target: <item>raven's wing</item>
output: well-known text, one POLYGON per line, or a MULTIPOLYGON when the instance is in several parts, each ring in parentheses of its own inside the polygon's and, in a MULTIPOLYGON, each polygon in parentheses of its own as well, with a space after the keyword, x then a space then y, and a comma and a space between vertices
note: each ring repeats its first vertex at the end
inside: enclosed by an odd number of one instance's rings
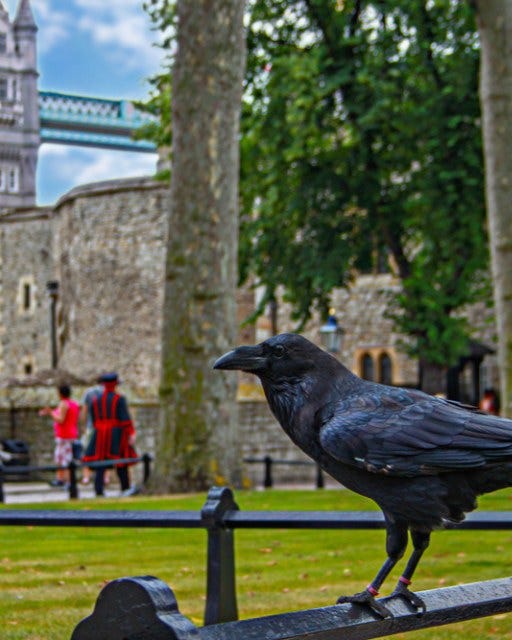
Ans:
POLYGON ((372 472, 403 476, 427 475, 482 466, 489 463, 512 459, 512 421, 468 409, 460 404, 433 397, 418 391, 377 385, 373 385, 362 393, 340 402, 331 404, 323 414, 319 437, 323 450, 337 460, 362 467, 372 472))

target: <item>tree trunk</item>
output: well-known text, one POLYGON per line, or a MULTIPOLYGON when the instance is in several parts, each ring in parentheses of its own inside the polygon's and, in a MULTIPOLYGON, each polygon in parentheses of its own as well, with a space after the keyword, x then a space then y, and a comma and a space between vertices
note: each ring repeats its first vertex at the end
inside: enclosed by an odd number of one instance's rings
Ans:
POLYGON ((419 384, 421 390, 432 395, 436 395, 447 396, 447 378, 446 380, 447 371, 446 367, 420 359, 419 368, 419 373, 420 377, 419 384))
POLYGON ((483 119, 483 133, 486 173, 486 197, 498 338, 498 353, 503 414, 512 417, 512 130, 512 2, 508 0, 477 0, 476 4, 481 47, 480 95, 483 119))
POLYGON ((238 465, 236 390, 236 377, 212 371, 212 361, 235 344, 237 333, 236 308, 238 229, 239 122, 245 55, 243 23, 244 0, 177 0, 178 42, 173 72, 171 209, 168 220, 168 243, 163 318, 162 370, 160 387, 161 415, 153 488, 158 491, 203 490, 212 483, 234 482, 238 465))

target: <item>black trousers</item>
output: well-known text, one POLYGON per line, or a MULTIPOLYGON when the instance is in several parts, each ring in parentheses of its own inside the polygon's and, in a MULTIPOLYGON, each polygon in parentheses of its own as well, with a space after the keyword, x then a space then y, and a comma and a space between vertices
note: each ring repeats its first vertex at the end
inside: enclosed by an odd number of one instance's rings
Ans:
MULTIPOLYGON (((115 469, 120 482, 122 492, 130 488, 130 484, 128 470, 127 466, 119 467, 121 466, 116 466, 115 469)), ((95 483, 94 481, 95 492, 98 497, 104 495, 104 478, 105 468, 97 468, 95 474, 95 483)))

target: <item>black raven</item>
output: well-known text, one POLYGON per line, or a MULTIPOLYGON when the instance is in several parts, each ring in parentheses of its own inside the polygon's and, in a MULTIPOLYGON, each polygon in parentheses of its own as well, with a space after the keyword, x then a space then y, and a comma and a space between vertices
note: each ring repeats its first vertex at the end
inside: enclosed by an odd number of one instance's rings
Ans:
POLYGON ((418 390, 388 386, 363 380, 353 374, 334 357, 298 334, 281 334, 254 346, 241 346, 220 357, 214 364, 215 369, 239 370, 252 373, 259 377, 271 410, 292 441, 344 486, 375 501, 382 510, 385 518, 387 559, 366 590, 353 596, 342 596, 337 601, 364 603, 384 617, 390 614, 375 598, 383 582, 405 551, 410 529, 413 551, 393 593, 403 597, 418 610, 425 610, 424 602, 408 588, 419 561, 429 544, 431 531, 446 523, 463 521, 466 513, 476 508, 476 496, 512 485, 512 421, 480 412, 473 408, 432 396, 418 390))

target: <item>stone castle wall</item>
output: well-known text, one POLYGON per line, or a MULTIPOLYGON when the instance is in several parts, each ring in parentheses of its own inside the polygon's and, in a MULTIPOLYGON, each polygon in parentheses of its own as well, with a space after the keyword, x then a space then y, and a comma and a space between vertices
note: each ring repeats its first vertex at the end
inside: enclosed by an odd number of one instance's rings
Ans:
POLYGON ((0 375, 23 375, 27 366, 31 365, 33 370, 49 367, 51 363, 49 336, 49 309, 46 283, 54 278, 55 263, 52 251, 52 211, 48 209, 19 211, 12 215, 0 217, 0 306, 0 375))
POLYGON ((168 190, 161 184, 148 179, 95 185, 87 190, 75 190, 58 203, 54 252, 61 282, 62 352, 59 366, 86 376, 95 375, 98 371, 119 370, 127 384, 144 396, 154 396, 159 377, 161 320, 166 239, 166 212, 168 208, 168 190))
MULTIPOLYGON (((6 379, 51 367, 48 281, 57 280, 60 286, 56 320, 60 367, 73 373, 83 384, 74 389, 74 398, 80 398, 85 387, 100 371, 118 369, 123 380, 122 392, 127 396, 139 431, 139 451, 154 451, 158 415, 156 401, 160 370, 160 336, 169 194, 166 186, 147 177, 99 183, 78 188, 63 196, 54 207, 15 211, 0 216, 0 380, 0 439, 16 436, 30 443, 34 463, 51 462, 53 444, 50 424, 36 415, 38 407, 58 401, 53 388, 9 386, 6 379)), ((386 315, 391 295, 400 285, 390 274, 358 277, 350 291, 334 291, 333 302, 339 323, 346 331, 340 360, 359 375, 365 353, 377 360, 384 353, 391 358, 394 384, 417 385, 417 364, 400 351, 398 337, 386 315)), ((266 455, 289 460, 306 459, 289 441, 269 411, 255 377, 242 377, 240 388, 240 439, 242 457, 261 457, 266 455)), ((252 343, 270 336, 269 317, 263 317, 255 327, 245 327, 240 330, 239 343, 252 343)), ((244 320, 254 308, 254 291, 249 287, 239 291, 239 321, 244 320)), ((472 312, 474 326, 480 326, 476 338, 492 341, 492 325, 481 312, 472 312)), ((313 471, 302 467, 281 467, 277 476, 283 480, 313 478, 313 471)), ((278 305, 278 331, 294 331, 287 306, 278 305)), ((302 332, 318 344, 321 320, 315 316, 302 332)), ((246 478, 260 485, 263 469, 256 465, 244 468, 246 478)))

